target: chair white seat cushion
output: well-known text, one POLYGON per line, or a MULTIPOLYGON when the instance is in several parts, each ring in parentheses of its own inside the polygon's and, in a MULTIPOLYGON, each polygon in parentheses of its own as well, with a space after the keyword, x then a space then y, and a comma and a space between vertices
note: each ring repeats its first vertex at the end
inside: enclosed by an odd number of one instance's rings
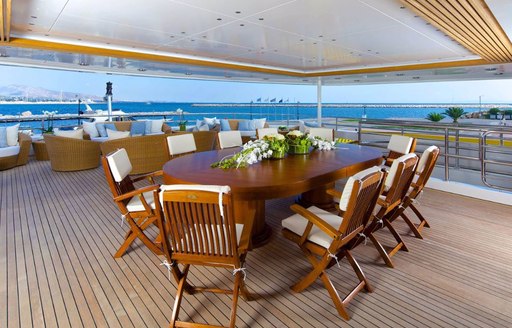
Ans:
POLYGON ((20 151, 20 146, 10 146, 6 147, 0 148, 0 158, 4 157, 8 157, 18 155, 20 151))
MULTIPOLYGON (((301 236, 304 232, 306 228, 309 221, 305 218, 299 214, 295 214, 282 221, 282 226, 296 234, 301 236)), ((343 218, 335 214, 330 213, 315 206, 308 207, 308 210, 316 215, 326 222, 334 228, 338 230, 342 222, 343 218)), ((332 238, 330 237, 320 229, 317 226, 313 225, 310 233, 307 238, 310 241, 323 247, 328 248, 332 242, 332 238)))
MULTIPOLYGON (((134 212, 145 211, 144 205, 143 204, 139 196, 134 196, 136 197, 131 198, 126 207, 129 212, 134 212)), ((151 208, 151 209, 155 209, 155 205, 153 191, 149 191, 142 194, 144 198, 148 204, 151 208)))

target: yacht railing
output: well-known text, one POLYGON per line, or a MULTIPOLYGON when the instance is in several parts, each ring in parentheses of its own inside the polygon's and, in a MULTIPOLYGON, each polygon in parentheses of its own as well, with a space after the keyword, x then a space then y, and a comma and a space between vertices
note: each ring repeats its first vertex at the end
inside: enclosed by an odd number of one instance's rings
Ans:
POLYGON ((427 146, 436 145, 440 148, 440 159, 437 164, 436 175, 446 181, 455 181, 478 185, 483 185, 495 189, 512 191, 512 126, 469 124, 436 123, 395 120, 366 120, 338 118, 323 118, 324 126, 335 128, 338 136, 355 139, 361 144, 382 148, 386 148, 390 134, 408 135, 417 138, 416 152, 420 155, 427 146))

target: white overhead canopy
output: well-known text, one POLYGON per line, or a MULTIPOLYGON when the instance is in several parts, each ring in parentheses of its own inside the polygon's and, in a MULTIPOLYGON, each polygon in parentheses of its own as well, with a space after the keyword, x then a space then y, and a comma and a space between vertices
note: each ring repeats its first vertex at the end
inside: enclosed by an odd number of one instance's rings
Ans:
POLYGON ((136 75, 296 84, 316 84, 320 76, 322 85, 334 85, 434 81, 512 78, 512 1, 508 0, 321 0, 257 0, 154 0, 150 1, 98 0, 0 0, 2 4, 0 14, 1 21, 0 64, 136 75))

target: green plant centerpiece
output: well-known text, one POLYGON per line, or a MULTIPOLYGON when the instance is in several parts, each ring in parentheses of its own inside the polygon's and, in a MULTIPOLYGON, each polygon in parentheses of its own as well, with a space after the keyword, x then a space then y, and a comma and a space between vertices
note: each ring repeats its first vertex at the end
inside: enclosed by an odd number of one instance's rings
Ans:
POLYGON ((176 111, 177 114, 179 114, 179 120, 178 124, 179 128, 179 131, 186 131, 186 126, 188 122, 187 120, 184 120, 184 111, 180 108, 179 107, 176 111))
POLYGON ((280 134, 272 134, 268 135, 264 135, 263 140, 267 142, 272 153, 271 157, 274 158, 279 159, 284 158, 285 154, 289 150, 289 146, 285 136, 284 136, 280 134))
POLYGON ((309 148, 312 146, 313 142, 309 135, 303 133, 297 130, 294 130, 289 132, 286 136, 286 140, 289 146, 288 154, 309 154, 309 148))
POLYGON ((458 123, 458 119, 467 113, 461 108, 459 107, 451 107, 446 110, 445 110, 444 114, 452 118, 453 119, 453 123, 458 123))
POLYGON ((442 120, 442 119, 446 116, 441 113, 432 112, 427 114, 426 119, 433 122, 438 122, 442 120))

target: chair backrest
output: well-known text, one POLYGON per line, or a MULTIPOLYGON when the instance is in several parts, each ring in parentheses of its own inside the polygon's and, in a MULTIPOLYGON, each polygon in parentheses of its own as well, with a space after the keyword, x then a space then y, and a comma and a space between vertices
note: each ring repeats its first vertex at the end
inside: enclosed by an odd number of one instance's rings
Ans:
POLYGON ((386 175, 385 171, 375 166, 360 172, 349 178, 344 188, 339 204, 340 211, 343 218, 339 231, 343 233, 343 236, 347 236, 356 229, 365 227, 371 216, 383 187, 384 180, 386 175))
POLYGON ((401 156, 394 160, 384 183, 385 185, 384 190, 385 196, 385 200, 388 205, 387 212, 388 212, 393 208, 399 205, 406 195, 412 182, 414 175, 418 158, 416 154, 410 153, 401 156))
POLYGON ((159 196, 163 214, 166 222, 160 226, 168 230, 165 234, 168 238, 162 238, 162 244, 165 254, 170 254, 170 260, 175 260, 181 263, 192 263, 196 264, 207 263, 219 263, 228 264, 238 261, 238 244, 237 233, 233 211, 230 189, 228 186, 181 185, 162 185, 159 196))
POLYGON ((222 131, 218 133, 218 144, 220 149, 222 149, 234 147, 239 147, 243 144, 241 135, 240 131, 236 130, 234 131, 222 131))
POLYGON ((172 156, 195 152, 197 150, 195 141, 194 137, 192 133, 186 133, 188 134, 172 135, 167 137, 167 142, 169 153, 172 156))
POLYGON ((412 190, 409 194, 410 197, 415 198, 421 192, 428 181, 432 173, 440 153, 439 147, 433 145, 424 150, 421 156, 416 169, 415 176, 413 179, 413 183, 412 190))
POLYGON ((319 137, 326 140, 331 142, 334 141, 334 129, 326 128, 313 128, 313 127, 309 129, 309 132, 310 136, 315 137, 319 137))
POLYGON ((386 158, 386 165, 391 166, 393 160, 405 154, 408 154, 414 152, 416 145, 416 138, 400 135, 391 135, 390 139, 388 143, 387 148, 389 150, 389 154, 386 158))
MULTIPOLYGON (((102 165, 104 169, 107 182, 108 183, 114 197, 124 194, 131 191, 135 190, 133 183, 129 175, 132 169, 132 166, 125 148, 121 148, 102 157, 102 165)), ((130 200, 128 199, 123 202, 126 203, 130 200)))
POLYGON ((264 136, 269 135, 278 134, 278 129, 276 128, 259 128, 261 129, 256 129, 256 134, 258 139, 263 139, 264 136))

